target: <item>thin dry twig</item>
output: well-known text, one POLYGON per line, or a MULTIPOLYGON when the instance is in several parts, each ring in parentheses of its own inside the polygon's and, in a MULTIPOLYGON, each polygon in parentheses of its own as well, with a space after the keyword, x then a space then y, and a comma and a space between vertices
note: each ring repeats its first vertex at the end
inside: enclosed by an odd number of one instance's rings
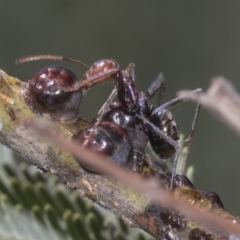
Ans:
MULTIPOLYGON (((177 176, 187 180, 187 185, 177 185, 172 194, 164 189, 169 186, 169 174, 165 172, 157 165, 151 163, 150 168, 154 173, 157 178, 150 178, 147 180, 132 172, 118 167, 112 164, 111 161, 75 145, 66 139, 72 139, 72 135, 77 130, 86 128, 85 122, 82 119, 73 126, 70 126, 59 123, 51 123, 51 127, 41 122, 36 124, 32 120, 36 119, 37 115, 32 112, 26 105, 21 96, 20 90, 22 83, 18 80, 9 76, 0 70, 0 90, 2 102, 0 100, 0 142, 12 148, 30 162, 43 171, 54 173, 64 183, 71 189, 76 189, 81 196, 87 196, 92 199, 95 203, 112 211, 127 221, 130 226, 140 227, 151 234, 162 239, 165 235, 165 230, 170 228, 170 233, 176 234, 175 239, 195 239, 196 234, 190 238, 189 235, 197 229, 198 234, 203 232, 206 239, 240 239, 239 227, 240 223, 239 219, 226 211, 221 205, 221 201, 205 197, 209 193, 196 191, 191 184, 184 176, 177 176), (160 214, 167 205, 174 209, 179 209, 180 214, 185 214, 178 219, 186 221, 184 227, 176 228, 169 223, 164 223, 160 214), (74 155, 75 159, 71 155, 36 136, 33 134, 31 129, 27 129, 23 126, 26 121, 28 126, 34 126, 40 131, 40 135, 44 135, 51 139, 51 143, 57 144, 74 155), (81 164, 92 167, 108 177, 87 173, 80 167, 81 164), (144 199, 150 199, 155 203, 158 202, 156 212, 149 211, 149 202, 144 199), (118 183, 114 179, 125 184, 125 185, 118 183), (140 195, 134 189, 141 193, 145 198, 140 195), (192 205, 202 207, 197 209, 192 205), (205 201, 206 205, 200 205, 205 201), (76 161, 77 157, 80 165, 76 161), (133 188, 126 188, 125 186, 133 188), (184 191, 186 188, 188 192, 184 191), (119 204, 112 204, 116 202, 119 204)), ((168 215, 168 220, 172 220, 175 215, 168 215)))
POLYGON ((222 77, 217 77, 212 79, 212 83, 206 93, 202 92, 203 93, 195 93, 191 91, 181 91, 177 94, 182 97, 188 97, 188 98, 198 102, 198 101, 204 106, 221 118, 224 121, 235 131, 237 130, 238 134, 240 134, 240 96, 234 88, 231 83, 222 77))
POLYGON ((183 212, 185 216, 196 221, 206 224, 208 224, 213 227, 217 228, 222 231, 228 232, 231 237, 235 239, 240 239, 240 227, 235 220, 231 221, 219 218, 219 216, 205 210, 193 206, 186 202, 176 198, 168 191, 162 188, 159 184, 156 179, 147 180, 142 177, 127 170, 119 167, 112 163, 110 160, 98 155, 93 152, 80 147, 76 144, 66 140, 58 136, 57 134, 50 130, 51 128, 49 124, 40 120, 41 121, 28 123, 28 125, 34 129, 39 133, 46 138, 59 146, 63 149, 70 152, 76 156, 80 164, 88 165, 97 169, 100 173, 105 174, 116 180, 117 180, 123 183, 128 187, 130 187, 140 192, 144 196, 149 199, 153 202, 158 203, 162 205, 169 206, 175 209, 183 212), (98 161, 94 161, 97 157, 98 161))

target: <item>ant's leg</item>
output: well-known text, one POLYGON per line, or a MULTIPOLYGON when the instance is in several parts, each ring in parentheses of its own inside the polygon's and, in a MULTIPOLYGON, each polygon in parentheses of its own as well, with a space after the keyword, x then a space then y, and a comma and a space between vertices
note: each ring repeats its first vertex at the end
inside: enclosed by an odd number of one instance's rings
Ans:
POLYGON ((134 111, 135 110, 138 99, 139 92, 135 83, 134 64, 130 63, 126 70, 117 72, 114 76, 115 84, 117 89, 117 93, 118 99, 122 105, 124 109, 125 109, 130 112, 134 111))
POLYGON ((117 92, 116 88, 114 88, 110 95, 99 111, 98 114, 100 116, 104 115, 107 110, 108 110, 110 105, 113 101, 117 94, 117 92))
POLYGON ((146 96, 149 100, 150 99, 157 93, 155 92, 159 92, 158 106, 159 105, 161 104, 163 100, 166 87, 166 81, 162 73, 161 72, 158 76, 149 87, 147 91, 146 96))
POLYGON ((108 110, 110 105, 113 101, 116 96, 117 93, 116 88, 114 88, 110 95, 99 111, 98 114, 99 115, 97 121, 96 121, 92 130, 88 137, 85 141, 82 146, 84 147, 88 142, 91 137, 94 133, 96 128, 98 127, 101 122, 104 115, 108 110))
POLYGON ((180 149, 179 144, 178 142, 173 140, 172 138, 167 135, 152 123, 147 119, 143 116, 139 115, 137 115, 143 122, 145 124, 149 126, 150 126, 154 133, 158 134, 159 138, 160 137, 173 146, 175 150, 175 155, 173 165, 172 175, 170 185, 170 190, 174 189, 173 188, 173 184, 174 178, 176 174, 176 168, 177 164, 180 154, 180 149))
MULTIPOLYGON (((173 185, 173 181, 176 174, 176 169, 180 153, 180 148, 178 142, 173 139, 167 135, 152 123, 147 119, 142 116, 139 116, 145 124, 146 124, 152 128, 153 132, 157 134, 174 148, 175 152, 175 156, 173 164, 172 176, 171 180, 170 189, 172 189, 173 185)), ((159 115, 165 110, 167 110, 172 107, 184 101, 188 100, 188 98, 184 97, 178 97, 160 106, 156 109, 155 110, 152 115, 159 115)), ((197 89, 192 92, 196 92, 195 93, 201 92, 201 89, 197 89)), ((197 112, 199 111, 198 109, 197 112)))
POLYGON ((190 147, 191 147, 195 132, 196 125, 200 109, 201 105, 199 102, 196 107, 194 117, 192 123, 191 129, 189 137, 185 140, 182 142, 188 142, 188 144, 186 148, 186 150, 184 154, 182 163, 180 169, 180 170, 183 175, 185 167, 186 163, 187 157, 188 156, 190 151, 190 147))
POLYGON ((134 63, 130 63, 126 69, 126 70, 122 72, 126 72, 135 83, 135 67, 134 63))
MULTIPOLYGON (((168 102, 165 103, 161 105, 157 108, 154 111, 152 115, 157 114, 157 113, 162 111, 164 110, 168 110, 172 107, 183 102, 188 100, 190 98, 186 97, 178 97, 174 99, 173 99, 168 102)), ((201 93, 202 91, 202 89, 198 88, 200 89, 193 90, 192 93, 201 93)))

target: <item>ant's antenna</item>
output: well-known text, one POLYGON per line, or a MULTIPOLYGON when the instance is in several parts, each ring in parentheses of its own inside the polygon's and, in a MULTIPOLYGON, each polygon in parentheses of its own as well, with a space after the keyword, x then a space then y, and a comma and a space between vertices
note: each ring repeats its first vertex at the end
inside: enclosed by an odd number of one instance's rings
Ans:
POLYGON ((29 56, 17 59, 15 62, 17 64, 27 63, 28 62, 42 60, 60 60, 73 62, 77 63, 81 65, 87 69, 89 69, 89 67, 84 63, 80 61, 70 58, 62 56, 56 55, 32 55, 34 56, 29 56))

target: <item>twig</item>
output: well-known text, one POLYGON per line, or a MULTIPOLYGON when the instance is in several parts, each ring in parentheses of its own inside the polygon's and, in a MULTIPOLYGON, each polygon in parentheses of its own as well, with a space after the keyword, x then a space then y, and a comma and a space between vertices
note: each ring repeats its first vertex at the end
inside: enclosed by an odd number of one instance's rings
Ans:
MULTIPOLYGON (((179 186, 174 190, 172 194, 164 189, 170 184, 170 178, 168 174, 163 172, 157 165, 154 165, 157 178, 147 180, 138 175, 113 165, 110 160, 102 159, 102 157, 91 152, 85 150, 69 141, 72 136, 71 126, 67 126, 57 123, 52 123, 50 128, 42 123, 35 125, 34 120, 39 117, 32 112, 26 105, 22 99, 20 89, 22 83, 18 80, 9 76, 0 70, 0 97, 3 101, 0 102, 0 142, 10 147, 38 168, 55 174, 64 183, 71 189, 76 189, 81 196, 87 196, 93 200, 96 204, 109 209, 120 217, 124 218, 129 225, 141 228, 160 239, 164 238, 164 230, 169 229, 177 234, 177 239, 188 239, 193 229, 199 229, 212 237, 207 239, 240 239, 239 227, 240 225, 238 218, 232 215, 220 207, 216 206, 200 192, 192 188, 179 186), (30 129, 25 128, 26 124, 29 126, 33 125, 40 130, 41 134, 47 134, 48 137, 52 138, 54 143, 58 144, 75 155, 80 163, 90 164, 109 177, 86 173, 71 155, 65 151, 53 146, 38 136, 30 129), (167 206, 171 206, 180 210, 180 213, 186 217, 186 224, 184 228, 173 228, 169 225, 163 222, 159 212, 167 206), (149 200, 160 203, 157 207, 155 212, 148 212, 149 200), (131 187, 143 194, 144 198, 137 192, 125 186, 131 187), (126 185, 124 186, 115 180, 120 181, 126 185), (202 207, 196 209, 193 205, 202 207)), ((84 128, 81 119, 72 129, 76 129, 76 125, 80 128, 84 128)))
POLYGON ((96 169, 101 173, 110 176, 110 177, 123 183, 128 187, 130 187, 140 192, 144 196, 154 202, 164 206, 169 206, 174 209, 182 212, 188 218, 193 219, 201 223, 208 224, 213 227, 215 227, 222 231, 222 230, 228 232, 230 236, 234 235, 235 239, 240 238, 240 226, 236 224, 238 222, 235 220, 231 221, 221 218, 217 215, 212 212, 207 212, 206 210, 198 208, 182 200, 177 198, 170 192, 166 190, 159 186, 159 182, 155 179, 147 180, 142 177, 127 170, 117 166, 111 162, 111 160, 104 157, 98 155, 91 151, 85 149, 74 143, 59 137, 57 134, 50 130, 52 125, 47 124, 40 120, 41 121, 28 123, 28 125, 34 129, 40 134, 48 139, 52 142, 57 144, 63 149, 70 152, 77 157, 79 163, 84 165, 89 164, 90 169, 92 168, 96 169), (96 163, 95 159, 99 159, 96 163))
POLYGON ((224 121, 235 131, 237 130, 238 134, 240 134, 240 97, 234 88, 231 83, 222 77, 217 77, 212 79, 212 83, 206 93, 199 93, 197 94, 190 91, 181 91, 177 94, 182 97, 188 97, 195 101, 200 101, 200 103, 218 116, 224 121))

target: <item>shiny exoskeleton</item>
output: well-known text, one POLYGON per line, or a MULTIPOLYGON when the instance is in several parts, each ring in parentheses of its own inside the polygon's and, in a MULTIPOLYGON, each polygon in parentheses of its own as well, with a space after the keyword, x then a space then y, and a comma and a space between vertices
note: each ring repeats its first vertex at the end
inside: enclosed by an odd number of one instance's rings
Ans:
MULTIPOLYGON (((124 155, 120 153, 123 143, 127 149, 130 145, 133 150, 143 151, 148 141, 150 141, 156 153, 162 158, 169 158, 175 152, 175 148, 163 138, 160 138, 143 120, 144 116, 148 122, 151 121, 154 125, 158 123, 158 128, 160 132, 167 135, 175 141, 179 140, 178 129, 176 123, 170 112, 165 109, 163 110, 158 118, 159 112, 153 112, 154 108, 149 104, 148 99, 152 97, 156 90, 166 83, 161 73, 154 83, 154 90, 152 85, 149 89, 148 98, 144 93, 139 91, 136 86, 134 76, 134 65, 130 64, 128 68, 124 71, 118 69, 118 65, 112 60, 100 60, 93 65, 87 72, 85 75, 85 79, 75 84, 72 89, 68 87, 64 88, 67 92, 72 91, 77 91, 78 88, 88 88, 96 84, 96 78, 100 83, 112 78, 114 79, 116 84, 118 101, 111 104, 105 110, 101 117, 101 122, 114 124, 120 129, 126 129, 129 139, 127 145, 123 142, 117 144, 114 140, 115 136, 112 134, 109 142, 105 142, 105 145, 110 145, 119 144, 115 147, 118 154, 122 156, 122 162, 120 163, 117 158, 113 157, 111 152, 105 155, 111 156, 115 162, 121 165, 127 163, 129 159, 129 154, 124 155)), ((84 146, 91 146, 97 136, 98 131, 96 128, 94 132, 87 140, 87 144, 84 146)), ((85 135, 86 130, 87 132, 97 127, 93 124, 90 128, 79 133, 79 139, 82 139, 81 134, 85 135)), ((97 152, 102 152, 102 148, 100 145, 97 152)))
MULTIPOLYGON (((161 104, 165 89, 165 79, 161 73, 149 88, 146 94, 138 90, 135 80, 134 64, 130 63, 126 70, 121 70, 116 61, 109 59, 105 59, 97 61, 89 68, 81 62, 63 57, 47 55, 42 56, 40 55, 20 59, 19 62, 24 62, 42 59, 52 59, 56 60, 63 59, 77 62, 85 66, 87 70, 82 80, 76 81, 74 76, 72 82, 68 81, 63 84, 61 80, 57 80, 60 94, 69 96, 69 100, 64 103, 73 106, 74 98, 76 101, 76 105, 80 106, 82 89, 87 90, 94 85, 114 79, 117 95, 117 102, 111 104, 111 100, 103 110, 99 117, 100 120, 82 132, 75 135, 74 139, 78 139, 84 145, 96 151, 111 157, 116 164, 125 165, 129 160, 132 150, 136 150, 143 151, 148 141, 150 142, 153 150, 159 157, 165 159, 170 158, 175 152, 174 167, 171 182, 171 189, 175 174, 177 161, 180 153, 178 141, 179 139, 179 132, 177 124, 169 110, 173 106, 186 100, 185 98, 176 98, 164 104, 161 104), (148 101, 153 97, 156 92, 159 92, 160 98, 159 106, 156 108, 148 101), (121 136, 124 141, 119 141, 119 136, 121 136), (74 96, 75 93, 78 97, 74 96)), ((48 108, 48 104, 54 108, 53 101, 46 101, 44 95, 46 95, 44 91, 40 92, 36 100, 33 95, 35 90, 38 95, 37 85, 31 84, 32 80, 26 87, 27 94, 24 94, 26 101, 30 106, 36 103, 40 105, 48 108), (28 87, 33 85, 33 88, 28 87)), ((56 91, 50 96, 55 100, 56 91)), ((52 88, 46 84, 48 90, 52 88)), ((46 81, 51 80, 46 77, 46 81)), ((194 91, 202 91, 198 89, 194 91)), ((72 108, 76 108, 75 104, 72 108)), ((36 79, 40 78, 37 75, 36 79)))
POLYGON ((162 210, 160 214, 160 217, 164 224, 168 226, 169 225, 173 228, 184 228, 186 225, 186 219, 181 215, 183 214, 178 213, 175 211, 174 211, 168 207, 162 210))
POLYGON ((78 81, 78 79, 74 72, 69 69, 63 67, 57 66, 47 66, 39 71, 32 79, 23 84, 22 88, 22 92, 24 99, 26 103, 32 110, 38 114, 42 114, 47 115, 51 117, 51 119, 63 122, 74 122, 78 117, 79 113, 79 109, 82 97, 82 90, 71 93, 63 91, 62 88, 73 84, 78 81))
MULTIPOLYGON (((99 124, 97 128, 90 127, 78 133, 73 136, 73 140, 79 142, 85 146, 98 153, 109 157, 122 166, 125 166, 132 153, 132 146, 128 134, 126 130, 111 122, 106 121, 99 124), (91 138, 90 136, 91 133, 91 138)), ((81 165, 83 168, 90 172, 94 173, 98 173, 98 171, 89 167, 81 165)))
MULTIPOLYGON (((149 140, 154 151, 159 157, 165 159, 171 157, 175 152, 176 155, 174 163, 173 176, 171 182, 171 188, 175 172, 176 165, 179 155, 179 144, 178 146, 179 134, 178 127, 172 115, 168 110, 171 107, 185 100, 184 98, 177 98, 164 104, 155 109, 153 105, 148 102, 158 90, 162 100, 165 88, 165 79, 161 73, 149 88, 146 94, 138 90, 135 81, 134 68, 134 64, 129 64, 126 70, 120 70, 114 60, 100 60, 93 65, 87 72, 84 79, 75 84, 72 88, 67 86, 64 90, 73 92, 83 87, 86 89, 100 82, 104 82, 112 78, 114 80, 116 88, 118 101, 108 105, 102 112, 99 117, 100 121, 77 135, 79 139, 87 131, 93 131, 86 140, 86 145, 90 146, 94 142, 97 137, 97 129, 102 126, 99 122, 105 123, 109 123, 117 125, 119 129, 126 129, 129 139, 126 144, 122 142, 121 143, 113 141, 115 137, 113 133, 108 142, 105 142, 105 145, 112 145, 116 144, 115 150, 119 152, 114 156, 121 155, 122 157, 120 163, 118 158, 114 158, 111 152, 105 155, 112 156, 114 162, 123 165, 124 162, 125 166, 129 160, 129 152, 125 155, 120 152, 123 147, 122 144, 125 144, 125 148, 129 148, 129 143, 133 150, 143 151, 148 141, 149 140)), ((200 91, 199 89, 195 91, 200 91)))

